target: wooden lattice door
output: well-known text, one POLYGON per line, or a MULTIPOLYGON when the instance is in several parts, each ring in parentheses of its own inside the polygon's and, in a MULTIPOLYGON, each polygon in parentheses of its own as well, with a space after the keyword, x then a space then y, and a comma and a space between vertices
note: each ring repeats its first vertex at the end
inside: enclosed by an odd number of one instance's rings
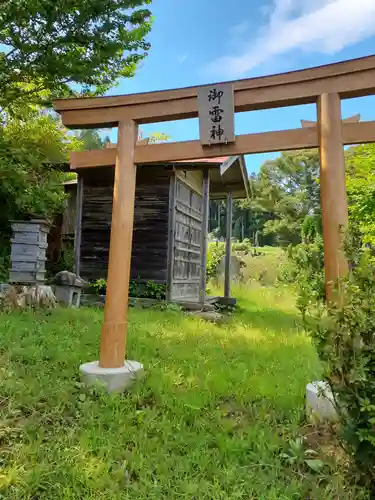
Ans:
POLYGON ((174 200, 172 210, 174 211, 172 219, 172 239, 173 243, 171 255, 172 262, 171 277, 171 287, 170 296, 171 300, 191 301, 198 302, 200 294, 201 258, 202 250, 202 197, 184 183, 175 178, 174 191, 174 200))

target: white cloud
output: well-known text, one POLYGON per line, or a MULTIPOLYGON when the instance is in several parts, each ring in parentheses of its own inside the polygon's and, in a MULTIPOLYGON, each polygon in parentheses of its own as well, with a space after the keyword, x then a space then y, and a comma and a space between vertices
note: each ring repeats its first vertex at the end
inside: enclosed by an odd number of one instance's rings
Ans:
POLYGON ((182 64, 188 59, 188 55, 184 54, 181 55, 177 57, 177 62, 178 64, 182 64))
POLYGON ((231 27, 230 30, 231 34, 236 37, 242 35, 247 32, 251 24, 247 21, 243 21, 231 27))
POLYGON ((221 57, 209 65, 209 71, 222 74, 224 67, 226 76, 233 78, 243 75, 258 65, 265 62, 275 56, 281 55, 293 50, 304 50, 323 53, 335 53, 350 45, 354 44, 375 34, 375 0, 275 0, 269 13, 267 23, 259 31, 255 39, 249 41, 242 53, 236 56, 227 56, 221 57))

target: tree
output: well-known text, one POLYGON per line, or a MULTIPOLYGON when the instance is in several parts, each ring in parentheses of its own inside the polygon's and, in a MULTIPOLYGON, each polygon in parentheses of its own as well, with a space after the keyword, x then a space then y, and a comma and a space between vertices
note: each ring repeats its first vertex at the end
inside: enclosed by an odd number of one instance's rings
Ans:
POLYGON ((351 222, 362 236, 363 242, 371 245, 375 247, 375 144, 362 145, 349 149, 346 154, 347 178, 347 189, 349 216, 351 222))
POLYGON ((14 219, 37 218, 53 219, 54 215, 61 211, 65 198, 63 183, 66 174, 59 169, 59 164, 68 160, 69 151, 83 148, 82 144, 75 136, 70 134, 63 128, 58 120, 50 113, 42 113, 38 110, 29 111, 28 115, 24 111, 23 118, 6 117, 6 121, 0 128, 0 279, 7 279, 10 248, 10 220, 14 219))
POLYGON ((66 131, 55 117, 47 113, 41 114, 36 112, 29 114, 27 119, 12 118, 7 120, 6 125, 0 128, 0 233, 6 233, 9 226, 9 219, 32 217, 41 217, 50 218, 61 209, 64 198, 64 191, 62 183, 64 174, 57 168, 58 164, 68 160, 68 155, 71 150, 81 149, 81 142, 66 131))
POLYGON ((99 131, 95 129, 89 129, 85 130, 81 130, 75 135, 82 144, 82 148, 87 151, 88 150, 92 150, 104 148, 105 144, 110 143, 110 139, 108 135, 102 138, 99 131))
POLYGON ((210 200, 209 221, 209 232, 215 233, 215 238, 220 238, 225 236, 226 227, 226 223, 225 216, 226 218, 225 202, 222 200, 210 200))
MULTIPOLYGON (((255 235, 259 234, 262 244, 286 246, 297 245, 302 242, 307 245, 314 243, 322 238, 322 224, 320 202, 320 176, 319 154, 318 150, 303 150, 292 152, 284 152, 277 158, 262 165, 258 174, 253 174, 250 178, 250 199, 236 200, 233 205, 233 236, 239 239, 248 238, 254 241, 255 235)), ((348 205, 350 222, 361 236, 363 242, 375 246, 375 144, 355 146, 345 152, 348 205)), ((225 235, 225 206, 223 202, 212 201, 210 209, 210 232, 219 227, 218 234, 225 235)))
POLYGON ((75 94, 102 94, 115 83, 118 78, 133 76, 138 63, 145 57, 150 46, 144 39, 151 29, 151 11, 141 7, 152 0, 51 0, 0 0, 0 109, 17 109, 21 102, 43 100, 75 94))
POLYGON ((274 235, 277 244, 285 246, 291 243, 296 244, 301 241, 301 227, 306 217, 320 214, 319 156, 318 151, 314 150, 302 150, 294 152, 284 152, 277 158, 262 165, 256 184, 257 195, 256 200, 259 207, 273 215, 264 225, 264 234, 274 235))

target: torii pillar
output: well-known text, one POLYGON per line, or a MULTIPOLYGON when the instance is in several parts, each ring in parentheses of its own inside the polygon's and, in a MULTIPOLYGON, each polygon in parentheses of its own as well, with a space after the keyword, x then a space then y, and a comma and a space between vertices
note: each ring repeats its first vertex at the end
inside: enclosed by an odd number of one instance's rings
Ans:
POLYGON ((323 231, 325 276, 327 301, 334 301, 338 298, 334 294, 333 284, 338 278, 346 275, 348 271, 348 264, 343 251, 343 234, 348 224, 348 215, 345 174, 345 164, 342 131, 341 108, 341 101, 338 93, 327 93, 320 96, 317 103, 318 117, 318 130, 320 149, 320 168, 321 200, 323 231))
POLYGON ((106 300, 104 314, 104 322, 102 326, 99 360, 81 365, 80 370, 86 383, 90 385, 99 381, 103 383, 109 392, 116 391, 121 392, 137 378, 143 375, 143 366, 138 362, 125 359, 127 323, 128 300, 131 258, 136 178, 136 166, 134 162, 134 157, 138 126, 133 120, 119 122, 118 127, 117 158, 116 156, 111 228, 106 300))

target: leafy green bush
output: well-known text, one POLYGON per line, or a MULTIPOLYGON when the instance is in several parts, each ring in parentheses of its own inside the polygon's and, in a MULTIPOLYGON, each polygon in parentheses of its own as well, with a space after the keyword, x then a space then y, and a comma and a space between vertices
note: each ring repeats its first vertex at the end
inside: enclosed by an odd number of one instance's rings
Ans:
POLYGON ((165 300, 166 298, 166 285, 158 283, 155 283, 155 282, 151 280, 147 282, 144 294, 145 294, 145 298, 147 298, 159 300, 165 300))
POLYGON ((316 214, 314 215, 307 215, 303 221, 302 225, 301 232, 302 241, 307 244, 309 243, 313 243, 318 236, 322 236, 322 219, 320 214, 316 214))
POLYGON ((0 282, 7 282, 8 280, 8 275, 10 263, 10 237, 8 238, 0 238, 0 282))
POLYGON ((290 245, 287 249, 287 261, 282 267, 280 273, 280 281, 295 285, 298 295, 297 305, 304 316, 307 307, 310 302, 320 301, 324 300, 325 296, 324 265, 323 241, 321 236, 317 235, 313 243, 304 243, 294 246, 290 245))
POLYGON ((270 286, 275 284, 279 278, 280 268, 283 264, 285 260, 285 252, 279 248, 274 248, 272 252, 265 252, 259 253, 254 251, 243 258, 245 265, 243 269, 243 282, 258 282, 264 286, 270 286))
POLYGON ((250 240, 246 239, 245 241, 245 239, 241 242, 236 242, 232 243, 232 251, 236 251, 249 252, 251 251, 252 247, 250 240))
POLYGON ((66 131, 60 123, 55 118, 48 114, 41 114, 36 111, 27 115, 22 119, 8 118, 4 125, 0 127, 0 221, 1 227, 6 227, 8 219, 26 218, 28 217, 51 218, 62 209, 65 198, 62 182, 64 178, 64 173, 59 171, 55 165, 67 160, 70 151, 80 147, 80 142, 73 137, 68 136, 66 131))
POLYGON ((98 295, 104 295, 106 294, 106 290, 107 284, 105 279, 104 278, 100 278, 102 279, 99 279, 94 282, 90 283, 90 287, 94 293, 95 293, 98 295))
MULTIPOLYGON (((166 300, 166 285, 153 282, 151 280, 146 283, 138 283, 132 280, 129 284, 129 296, 133 297, 142 298, 146 298, 158 300, 166 300)), ((106 293, 107 284, 105 279, 99 279, 89 285, 93 292, 99 295, 105 295, 106 293)))
POLYGON ((211 279, 216 277, 218 268, 221 260, 225 253, 225 244, 222 242, 211 242, 208 246, 207 259, 206 278, 208 282, 211 279))
POLYGON ((336 291, 340 299, 327 306, 320 301, 313 301, 304 296, 305 308, 311 315, 305 317, 305 325, 312 338, 325 369, 324 377, 335 396, 335 405, 341 421, 341 438, 345 447, 355 458, 363 477, 370 480, 374 485, 375 475, 375 310, 375 260, 369 249, 355 248, 352 244, 347 249, 347 255, 352 265, 350 274, 336 284, 336 291))

